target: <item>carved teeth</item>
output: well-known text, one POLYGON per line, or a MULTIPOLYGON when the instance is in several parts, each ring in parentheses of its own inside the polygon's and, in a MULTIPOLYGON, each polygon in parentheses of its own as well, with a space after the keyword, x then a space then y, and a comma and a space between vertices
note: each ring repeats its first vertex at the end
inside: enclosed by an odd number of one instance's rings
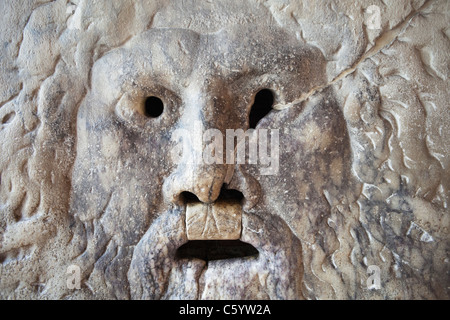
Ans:
POLYGON ((242 225, 242 207, 240 203, 228 201, 218 201, 212 204, 198 203, 188 203, 186 210, 186 222, 187 236, 188 240, 236 240, 240 238, 242 225))

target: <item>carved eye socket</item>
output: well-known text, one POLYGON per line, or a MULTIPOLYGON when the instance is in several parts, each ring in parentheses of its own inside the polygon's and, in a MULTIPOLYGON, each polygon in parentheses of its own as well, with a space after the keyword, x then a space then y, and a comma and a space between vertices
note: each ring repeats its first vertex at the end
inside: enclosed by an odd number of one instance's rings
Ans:
POLYGON ((249 128, 255 128, 259 121, 267 115, 272 109, 273 104, 274 100, 273 92, 268 89, 262 89, 256 94, 249 116, 249 128))
POLYGON ((148 117, 152 118, 156 118, 160 116, 163 113, 164 109, 164 105, 163 101, 159 98, 155 96, 151 96, 146 98, 145 103, 145 115, 148 117))

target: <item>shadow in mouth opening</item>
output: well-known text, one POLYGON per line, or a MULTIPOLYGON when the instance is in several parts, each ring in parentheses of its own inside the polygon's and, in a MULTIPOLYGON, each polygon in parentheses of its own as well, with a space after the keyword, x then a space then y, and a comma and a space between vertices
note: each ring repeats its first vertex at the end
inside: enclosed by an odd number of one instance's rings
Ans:
POLYGON ((237 240, 191 240, 186 243, 177 249, 176 256, 179 259, 189 259, 196 258, 208 261, 239 258, 257 258, 259 253, 255 247, 250 244, 237 240))

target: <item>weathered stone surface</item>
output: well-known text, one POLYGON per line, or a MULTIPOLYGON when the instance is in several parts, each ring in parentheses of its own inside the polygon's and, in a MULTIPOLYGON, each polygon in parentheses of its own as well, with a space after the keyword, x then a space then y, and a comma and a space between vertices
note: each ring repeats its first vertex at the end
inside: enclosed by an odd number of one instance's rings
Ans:
POLYGON ((235 240, 239 239, 241 235, 242 217, 242 208, 241 204, 228 201, 217 201, 213 204, 195 203, 188 203, 186 206, 186 222, 187 240, 235 240))
POLYGON ((0 299, 181 299, 449 299, 449 186, 450 114, 448 106, 450 31, 448 24, 449 5, 447 0, 359 1, 156 1, 23 0, 0 2, 0 299), (178 249, 194 240, 232 240, 254 246, 258 255, 211 260, 178 255, 178 249), (269 89, 273 97, 268 113, 262 114, 246 144, 247 155, 239 162, 239 147, 226 148, 227 130, 249 130, 260 90, 269 89), (369 284, 372 270, 379 270, 380 287, 371 288, 369 284), (148 104, 148 96, 162 99, 162 113, 158 113, 157 103, 148 104), (79 288, 70 285, 74 275, 72 269, 80 270, 79 288), (255 158, 251 157, 252 141, 259 142, 255 158), (366 11, 373 4, 379 11, 366 11))

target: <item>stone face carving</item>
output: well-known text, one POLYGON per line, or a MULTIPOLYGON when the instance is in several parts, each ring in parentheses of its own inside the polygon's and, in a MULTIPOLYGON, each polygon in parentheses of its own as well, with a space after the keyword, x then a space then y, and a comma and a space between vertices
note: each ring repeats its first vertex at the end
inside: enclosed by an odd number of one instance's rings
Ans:
POLYGON ((1 180, 0 201, 0 298, 69 299, 109 298, 122 299, 299 299, 448 298, 448 152, 447 105, 449 32, 443 13, 449 12, 445 1, 431 0, 379 5, 381 17, 369 21, 365 9, 374 3, 333 2, 329 3, 226 1, 199 4, 160 1, 93 3, 86 1, 39 3, 31 1, 20 8, 4 3, 2 9, 16 20, 0 34, 4 41, 0 99, 1 180), (272 96, 268 112, 258 114, 258 91, 272 96), (77 278, 67 270, 80 270, 77 278))
MULTIPOLYGON (((167 288, 170 276, 177 268, 204 269, 204 261, 175 261, 175 250, 187 240, 210 239, 251 239, 259 245, 254 248, 266 247, 267 254, 261 254, 246 275, 241 269, 239 279, 230 273, 231 282, 241 282, 243 277, 252 280, 240 290, 231 291, 251 298, 252 292, 242 293, 250 286, 262 287, 258 279, 261 275, 273 277, 274 287, 265 288, 265 297, 302 298, 300 286, 301 269, 298 265, 301 248, 299 242, 290 240, 292 231, 282 224, 271 232, 284 231, 278 243, 267 237, 275 214, 262 207, 260 183, 254 178, 260 176, 258 166, 241 167, 227 162, 208 164, 203 161, 174 163, 170 151, 174 147, 171 137, 174 129, 185 129, 189 133, 199 126, 207 130, 212 128, 225 135, 228 129, 248 129, 248 117, 253 97, 261 88, 271 88, 277 95, 277 103, 284 104, 319 84, 324 72, 324 59, 317 50, 297 45, 295 39, 290 40, 280 31, 271 31, 269 40, 259 45, 252 29, 245 30, 241 28, 205 36, 186 30, 151 30, 131 41, 125 46, 106 55, 95 64, 92 71, 92 89, 81 106, 77 121, 77 158, 74 164, 72 210, 82 224, 93 223, 93 228, 103 230, 101 235, 86 236, 88 241, 110 239, 106 246, 117 245, 128 247, 135 244, 146 234, 133 251, 107 262, 111 266, 123 267, 132 258, 129 276, 132 298, 193 298, 185 295, 201 291, 200 284, 184 293, 181 289, 173 292, 155 291, 136 293, 134 287, 152 288, 156 287, 167 288), (143 109, 147 96, 160 96, 165 106, 163 114, 158 118, 147 117, 143 109), (242 212, 241 204, 229 201, 228 209, 218 196, 224 186, 242 192, 246 211, 242 212), (241 234, 241 214, 263 218, 264 223, 255 229, 243 225, 241 234), (163 215, 175 215, 173 229, 166 237, 153 234, 167 223, 163 215), (161 268, 167 269, 167 276, 154 277, 140 285, 141 279, 147 279, 152 269, 159 273, 161 268), (185 204, 181 192, 190 192, 198 197, 199 202, 185 204), (255 44, 251 47, 238 45, 234 40, 242 36, 255 44), (279 255, 279 267, 271 266, 270 260, 279 255), (258 236, 254 241, 248 232, 255 232, 258 236), (213 222, 208 217, 208 212, 217 217, 213 222), (153 247, 158 244, 162 246, 160 250, 153 247), (281 274, 293 274, 287 278, 281 274)), ((304 119, 327 136, 330 150, 341 145, 341 150, 349 149, 343 145, 346 130, 339 129, 344 120, 338 116, 336 104, 323 102, 324 106, 317 116, 327 116, 328 121, 304 119)), ((207 267, 220 274, 225 270, 241 267, 241 262, 223 260, 216 268, 212 262, 207 267)), ((313 168, 319 160, 328 161, 329 154, 313 155, 314 151, 305 149, 305 161, 309 157, 313 168)), ((95 262, 86 251, 79 259, 83 270, 95 262)), ((283 121, 283 114, 274 112, 268 119, 283 121)), ((218 297, 233 297, 226 287, 222 293, 218 288, 218 297)), ((204 148, 182 151, 203 154, 204 148)), ((124 282, 117 285, 120 291, 127 286, 124 282)), ((307 169, 301 162, 299 168, 307 169)), ((212 294, 206 291, 205 298, 212 294)), ((292 144, 290 136, 287 143, 292 144)))

